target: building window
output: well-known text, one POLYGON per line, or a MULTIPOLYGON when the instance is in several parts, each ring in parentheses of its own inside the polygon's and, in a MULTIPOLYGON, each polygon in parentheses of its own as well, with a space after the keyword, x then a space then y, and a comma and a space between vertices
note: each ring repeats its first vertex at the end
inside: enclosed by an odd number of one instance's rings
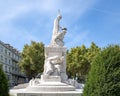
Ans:
POLYGON ((3 61, 3 56, 1 56, 1 61, 3 61))
POLYGON ((14 67, 12 67, 12 71, 14 72, 14 67))
POLYGON ((9 72, 11 72, 11 68, 9 66, 9 72))
POLYGON ((5 66, 5 72, 7 72, 7 66, 5 66))
POLYGON ((11 64, 11 60, 9 60, 9 64, 11 64))
POLYGON ((9 56, 11 56, 11 53, 9 51, 9 56))
POLYGON ((3 52, 3 48, 4 47, 0 46, 0 52, 3 52))
POLYGON ((5 58, 5 62, 7 65, 7 58, 5 58))
POLYGON ((5 53, 7 56, 7 50, 5 48, 5 53))

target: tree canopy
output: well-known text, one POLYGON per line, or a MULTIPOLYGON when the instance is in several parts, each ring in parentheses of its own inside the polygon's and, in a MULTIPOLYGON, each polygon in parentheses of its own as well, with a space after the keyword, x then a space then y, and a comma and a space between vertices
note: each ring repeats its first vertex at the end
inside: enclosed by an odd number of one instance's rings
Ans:
POLYGON ((29 46, 28 44, 24 45, 23 52, 22 50, 21 56, 21 60, 19 64, 21 68, 26 75, 30 77, 31 76, 35 77, 37 74, 43 72, 44 60, 44 44, 42 42, 38 43, 40 42, 31 41, 31 43, 29 46))
POLYGON ((84 90, 83 96, 120 96, 120 46, 116 45, 111 45, 101 51, 95 58, 92 63, 91 69, 87 78, 87 81, 85 85, 84 90))
POLYGON ((70 76, 75 77, 76 74, 84 81, 86 76, 87 75, 90 68, 91 63, 93 59, 96 55, 96 54, 100 52, 100 48, 92 42, 90 48, 86 48, 86 47, 85 45, 74 47, 76 48, 71 48, 67 53, 67 72, 68 72, 70 76))

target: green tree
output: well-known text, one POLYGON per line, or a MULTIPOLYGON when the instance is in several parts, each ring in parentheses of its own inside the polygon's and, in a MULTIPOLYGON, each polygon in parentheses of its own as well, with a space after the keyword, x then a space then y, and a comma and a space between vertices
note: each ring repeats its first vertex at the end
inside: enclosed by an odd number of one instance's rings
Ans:
POLYGON ((34 77, 39 73, 43 72, 44 58, 44 44, 42 43, 38 43, 33 41, 32 40, 30 45, 27 44, 25 45, 21 54, 21 58, 22 58, 19 64, 21 68, 26 75, 30 77, 33 76, 34 77))
POLYGON ((75 77, 76 73, 77 73, 79 77, 82 76, 84 76, 86 73, 87 68, 84 67, 87 66, 88 62, 86 56, 85 58, 85 54, 87 51, 86 47, 83 45, 81 47, 77 46, 76 48, 72 48, 70 49, 72 50, 68 51, 67 56, 67 72, 73 77, 75 77))
POLYGON ((101 51, 95 58, 92 63, 91 69, 88 76, 87 81, 84 88, 83 96, 120 96, 120 46, 116 45, 111 45, 101 51))
POLYGON ((94 42, 92 42, 90 48, 88 48, 88 50, 86 54, 87 59, 90 64, 91 64, 96 55, 101 51, 101 47, 100 49, 94 42))
POLYGON ((71 48, 67 53, 67 72, 73 77, 75 77, 76 72, 77 73, 79 78, 81 78, 83 82, 84 80, 85 82, 85 78, 88 73, 90 69, 91 63, 94 58, 96 55, 97 54, 100 52, 100 48, 94 43, 92 41, 90 48, 86 48, 85 45, 74 47, 76 48, 71 48))
POLYGON ((2 69, 2 65, 0 63, 0 96, 9 96, 8 92, 9 93, 8 81, 5 74, 2 69))

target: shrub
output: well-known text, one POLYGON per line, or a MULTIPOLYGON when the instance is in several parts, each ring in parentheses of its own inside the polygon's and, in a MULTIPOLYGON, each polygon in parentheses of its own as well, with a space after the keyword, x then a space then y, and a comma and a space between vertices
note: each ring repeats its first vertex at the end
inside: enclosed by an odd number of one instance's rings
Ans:
POLYGON ((83 96, 120 96, 120 46, 116 45, 111 45, 101 51, 96 57, 93 61, 92 64, 91 69, 87 78, 87 79, 84 89, 83 96))
POLYGON ((9 93, 8 82, 8 81, 5 74, 4 73, 2 69, 2 66, 0 64, 0 96, 9 96, 8 93, 9 93))

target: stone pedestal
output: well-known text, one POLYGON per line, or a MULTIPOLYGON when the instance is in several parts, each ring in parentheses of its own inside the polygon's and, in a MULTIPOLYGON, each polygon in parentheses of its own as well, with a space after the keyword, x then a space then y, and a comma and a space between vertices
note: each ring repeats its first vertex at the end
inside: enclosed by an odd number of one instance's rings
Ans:
MULTIPOLYGON (((11 95, 16 96, 81 96, 82 92, 82 89, 76 90, 76 88, 72 85, 68 85, 70 84, 68 78, 67 80, 66 69, 66 48, 64 47, 51 47, 47 46, 49 47, 45 47, 45 65, 47 62, 47 58, 57 56, 62 57, 60 56, 64 56, 64 62, 62 62, 61 67, 60 73, 59 75, 56 73, 51 74, 53 75, 45 75, 43 71, 43 75, 41 75, 41 79, 32 79, 30 82, 28 87, 24 89, 12 90, 10 92, 11 95)), ((46 67, 46 66, 47 65, 43 66, 46 67)))
MULTIPOLYGON (((47 61, 47 58, 55 56, 59 56, 60 57, 64 56, 64 60, 60 67, 61 67, 60 75, 61 79, 61 82, 66 82, 67 81, 66 68, 66 47, 55 47, 47 46, 49 47, 45 47, 45 65, 47 61)), ((53 73, 53 75, 54 75, 54 74, 53 73)))
POLYGON ((38 92, 40 91, 36 92, 32 91, 27 91, 24 89, 20 89, 16 90, 12 90, 10 91, 11 95, 12 96, 82 96, 82 92, 83 90, 79 89, 81 90, 70 91, 56 92, 57 91, 51 92, 38 92))
POLYGON ((61 82, 61 77, 59 76, 51 76, 41 75, 41 82, 61 82))

